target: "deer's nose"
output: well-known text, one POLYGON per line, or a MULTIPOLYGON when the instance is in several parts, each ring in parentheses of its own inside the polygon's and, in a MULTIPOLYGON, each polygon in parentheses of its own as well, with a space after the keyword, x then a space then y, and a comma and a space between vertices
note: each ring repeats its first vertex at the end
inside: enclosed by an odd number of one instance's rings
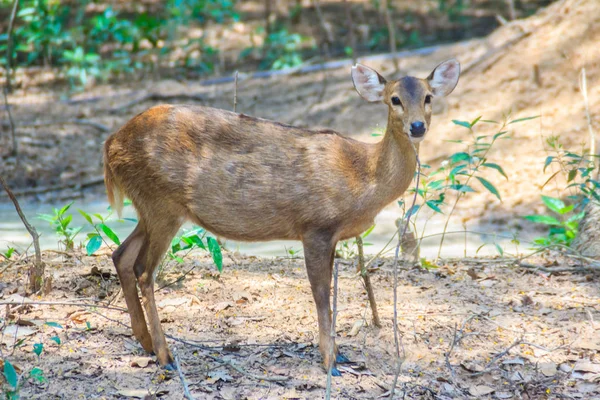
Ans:
POLYGON ((419 137, 424 135, 425 131, 425 127, 423 122, 419 121, 415 122, 414 121, 411 125, 410 131, 413 136, 419 137))

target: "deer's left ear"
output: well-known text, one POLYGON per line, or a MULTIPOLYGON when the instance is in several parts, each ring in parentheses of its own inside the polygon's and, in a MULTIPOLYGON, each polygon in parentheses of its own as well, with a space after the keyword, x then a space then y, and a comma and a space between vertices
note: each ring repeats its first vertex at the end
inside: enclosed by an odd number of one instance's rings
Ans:
POLYGON ((455 59, 450 59, 443 62, 434 69, 427 79, 434 96, 446 96, 452 92, 458 83, 460 72, 460 63, 455 59))

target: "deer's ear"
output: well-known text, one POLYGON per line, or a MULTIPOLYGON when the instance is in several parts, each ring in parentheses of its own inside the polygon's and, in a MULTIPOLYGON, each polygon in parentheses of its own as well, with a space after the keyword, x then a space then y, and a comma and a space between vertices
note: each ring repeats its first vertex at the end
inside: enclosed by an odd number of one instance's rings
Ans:
POLYGON ((361 64, 357 64, 352 67, 351 75, 354 86, 359 95, 369 102, 375 102, 383 100, 383 91, 387 80, 374 70, 361 64))
POLYGON ((446 96, 452 92, 458 83, 460 72, 460 63, 455 59, 450 59, 443 62, 434 69, 427 79, 434 96, 446 96))

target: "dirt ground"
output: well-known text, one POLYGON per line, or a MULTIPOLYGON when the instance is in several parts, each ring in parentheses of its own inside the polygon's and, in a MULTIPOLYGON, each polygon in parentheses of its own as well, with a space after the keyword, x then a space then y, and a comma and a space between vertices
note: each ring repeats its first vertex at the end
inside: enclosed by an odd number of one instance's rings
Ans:
MULTIPOLYGON (((516 268, 507 260, 480 259, 442 262, 441 267, 431 270, 402 266, 399 271, 398 312, 404 359, 396 398, 419 399, 600 399, 599 337, 600 299, 596 277, 583 274, 547 274, 516 268)), ((224 274, 217 275, 210 259, 199 253, 182 264, 168 264, 158 282, 157 304, 170 345, 179 358, 185 379, 195 399, 307 399, 324 398, 326 377, 316 343, 317 327, 316 314, 302 259, 262 259, 226 253, 224 274), (185 279, 177 280, 192 267, 185 279)), ((43 370, 44 384, 25 378, 20 393, 26 399, 54 399, 183 398, 183 387, 178 375, 158 368, 132 337, 128 315, 119 309, 125 307, 110 258, 105 255, 93 257, 47 253, 44 257, 53 280, 53 292, 44 298, 24 300, 49 302, 43 305, 24 304, 20 291, 24 284, 18 263, 3 273, 0 295, 0 304, 15 303, 3 307, 5 321, 17 322, 3 329, 1 351, 21 373, 36 367, 43 370), (44 345, 40 357, 33 352, 36 342, 44 345), (12 352, 13 343, 23 340, 12 352)), ((332 397, 338 399, 371 399, 385 397, 393 379, 394 360, 392 259, 377 260, 373 281, 383 328, 373 328, 365 290, 352 262, 338 260, 337 336, 341 351, 353 362, 340 366, 343 376, 332 380, 332 397)), ((544 262, 569 263, 548 255, 544 262)))

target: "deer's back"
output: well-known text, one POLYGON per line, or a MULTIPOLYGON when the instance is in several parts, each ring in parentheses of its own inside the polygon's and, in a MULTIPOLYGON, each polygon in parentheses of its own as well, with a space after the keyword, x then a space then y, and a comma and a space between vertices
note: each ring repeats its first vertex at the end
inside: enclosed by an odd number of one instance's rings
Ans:
POLYGON ((373 172, 369 170, 368 156, 372 146, 343 137, 332 131, 312 131, 207 107, 179 106, 156 106, 136 116, 106 141, 109 165, 119 186, 139 211, 152 203, 179 216, 190 219, 216 234, 240 240, 298 239, 306 229, 317 227, 324 229, 339 227, 341 219, 347 219, 360 208, 361 194, 369 191, 373 172))

